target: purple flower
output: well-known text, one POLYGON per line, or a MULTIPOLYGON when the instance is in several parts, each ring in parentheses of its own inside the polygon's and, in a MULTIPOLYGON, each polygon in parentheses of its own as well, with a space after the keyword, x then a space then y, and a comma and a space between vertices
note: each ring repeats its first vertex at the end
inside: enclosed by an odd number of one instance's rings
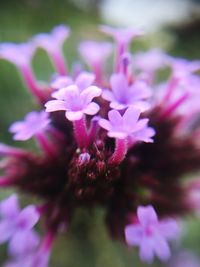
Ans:
POLYGON ((200 70, 200 62, 199 60, 191 61, 184 59, 180 58, 176 58, 169 56, 168 57, 168 62, 169 66, 171 66, 173 74, 173 76, 179 79, 182 79, 186 77, 196 71, 200 70))
POLYGON ((19 67, 23 67, 29 65, 32 59, 33 55, 35 51, 35 46, 33 42, 28 42, 26 43, 17 44, 13 43, 6 43, 0 44, 0 58, 2 58, 8 61, 9 61, 19 67))
POLYGON ((153 261, 154 255, 158 257, 163 261, 169 260, 170 254, 170 250, 167 241, 171 240, 176 238, 178 234, 178 226, 176 222, 172 219, 166 219, 159 221, 156 213, 153 207, 150 205, 145 207, 141 206, 137 209, 138 224, 133 224, 126 226, 125 231, 125 235, 128 245, 133 246, 140 246, 140 257, 142 261, 150 263, 153 261))
POLYGON ((0 203, 0 215, 1 219, 0 224, 0 242, 1 244, 9 241, 9 250, 10 254, 15 255, 25 255, 26 253, 31 251, 38 246, 39 242, 39 238, 35 231, 32 229, 39 219, 39 215, 35 207, 32 205, 26 207, 22 210, 20 210, 17 197, 16 195, 13 195, 8 198, 0 203))
POLYGON ((200 259, 188 251, 182 251, 177 254, 172 258, 167 266, 170 267, 200 267, 200 259))
POLYGON ((144 71, 148 73, 152 73, 156 71, 161 68, 162 68, 166 66, 168 56, 161 50, 159 49, 151 49, 151 50, 143 52, 140 52, 135 55, 134 56, 133 58, 134 68, 139 70, 144 71))
POLYGON ((112 110, 108 112, 108 118, 109 120, 104 119, 100 119, 99 122, 100 126, 108 131, 108 136, 111 137, 115 138, 124 139, 129 136, 133 137, 136 135, 138 139, 139 137, 139 132, 147 127, 147 123, 146 119, 144 119, 138 120, 140 115, 140 110, 132 107, 129 107, 125 112, 123 116, 116 110, 112 110))
POLYGON ((83 42, 81 42, 79 46, 79 52, 82 57, 89 66, 93 68, 97 65, 99 64, 101 65, 108 57, 111 54, 112 50, 112 46, 110 43, 106 42, 105 42, 85 41, 83 42))
MULTIPOLYGON (((67 76, 60 76, 56 77, 52 83, 51 82, 51 87, 55 89, 58 89, 66 87, 73 84, 77 85, 78 89, 79 87, 80 92, 87 88, 88 87, 93 83, 95 79, 95 75, 94 74, 89 72, 83 71, 76 77, 75 81, 73 81, 71 77, 67 76)), ((57 94, 58 93, 55 93, 55 97, 57 94)), ((51 95, 54 97, 54 94, 51 95)))
POLYGON ((32 111, 26 115, 24 121, 21 121, 13 123, 9 129, 10 133, 14 133, 14 139, 16 140, 20 140, 24 141, 29 139, 35 135, 39 134, 39 133, 44 131, 48 126, 50 122, 50 118, 49 120, 48 115, 45 111, 35 112, 37 111, 32 111))
POLYGON ((83 116, 84 114, 91 115, 95 115, 99 110, 99 105, 93 102, 92 101, 94 97, 97 97, 101 95, 101 89, 95 86, 90 86, 81 92, 77 86, 78 85, 71 85, 69 86, 61 89, 54 93, 53 96, 58 99, 56 100, 52 100, 48 101, 45 105, 47 113, 48 112, 52 112, 61 110, 65 110, 66 111, 65 115, 68 120, 73 121, 80 120, 83 116))
POLYGON ((133 28, 116 28, 108 26, 102 25, 101 27, 100 25, 100 30, 106 34, 109 35, 114 38, 117 43, 126 46, 131 42, 133 38, 139 36, 143 35, 143 31, 139 29, 133 28))
POLYGON ((70 28, 64 25, 60 25, 55 27, 54 27, 51 33, 43 33, 36 35, 33 39, 36 45, 44 49, 49 53, 51 54, 51 53, 56 51, 59 49, 61 49, 64 43, 64 42, 68 37, 70 33, 70 28))
POLYGON ((36 35, 33 39, 36 45, 46 50, 54 65, 57 71, 60 75, 66 75, 67 71, 66 65, 65 62, 62 51, 63 46, 64 42, 68 37, 70 33, 70 29, 67 27, 63 25, 59 25, 53 29, 51 33, 44 33, 36 35))
POLYGON ((110 101, 110 107, 114 109, 121 110, 131 106, 133 106, 137 108, 142 112, 147 110, 150 106, 144 99, 146 99, 151 96, 152 92, 151 90, 144 81, 140 80, 137 81, 133 84, 129 86, 127 79, 124 75, 119 73, 120 74, 114 74, 112 75, 110 80, 111 86, 112 91, 108 90, 104 90, 102 96, 105 100, 110 101))

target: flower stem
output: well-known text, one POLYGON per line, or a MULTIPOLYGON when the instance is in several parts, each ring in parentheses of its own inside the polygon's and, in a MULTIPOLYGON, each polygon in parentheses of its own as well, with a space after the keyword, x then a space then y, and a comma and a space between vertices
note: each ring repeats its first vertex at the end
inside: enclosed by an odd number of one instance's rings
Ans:
POLYGON ((88 136, 87 129, 86 125, 85 118, 81 118, 80 120, 74 121, 73 120, 74 133, 76 140, 77 143, 80 149, 85 148, 88 146, 88 136))
POLYGON ((46 154, 47 156, 51 157, 55 157, 56 155, 57 154, 55 149, 52 144, 49 143, 49 141, 44 133, 38 133, 36 136, 36 138, 39 144, 46 154))
POLYGON ((13 147, 3 144, 0 143, 0 157, 1 155, 4 156, 8 156, 21 157, 31 154, 28 151, 18 148, 13 147))
POLYGON ((160 118, 161 120, 164 119, 172 114, 181 104, 185 102, 185 101, 188 97, 189 96, 187 93, 183 95, 173 103, 166 109, 161 113, 160 118))
POLYGON ((128 148, 127 139, 116 139, 115 147, 115 151, 114 152, 110 158, 109 160, 109 164, 116 165, 120 164, 124 159, 127 153, 128 148))
POLYGON ((97 132, 98 128, 98 117, 94 118, 91 120, 91 126, 89 132, 88 143, 91 144, 93 143, 91 142, 94 142, 97 132))
POLYGON ((172 77, 169 82, 168 86, 166 90, 166 93, 163 99, 163 103, 165 103, 169 101, 173 93, 175 88, 177 87, 179 83, 179 79, 175 77, 172 77))
POLYGON ((53 63, 57 72, 61 75, 65 75, 67 74, 67 70, 66 65, 63 54, 62 55, 62 51, 55 51, 56 52, 52 52, 50 55, 53 63))
POLYGON ((37 83, 37 81, 33 72, 31 66, 27 65, 26 66, 22 66, 20 69, 26 85, 34 96, 38 99, 41 104, 41 102, 43 103, 45 99, 44 93, 42 91, 39 87, 37 83))
POLYGON ((115 70, 117 73, 120 72, 121 58, 124 53, 126 50, 126 45, 123 43, 119 43, 117 44, 116 57, 115 66, 115 70))
POLYGON ((8 177, 0 176, 0 188, 13 186, 13 181, 11 181, 8 177))
POLYGON ((41 246, 41 250, 46 251, 47 251, 51 250, 53 243, 53 242, 55 238, 55 233, 51 231, 49 231, 44 238, 41 246))

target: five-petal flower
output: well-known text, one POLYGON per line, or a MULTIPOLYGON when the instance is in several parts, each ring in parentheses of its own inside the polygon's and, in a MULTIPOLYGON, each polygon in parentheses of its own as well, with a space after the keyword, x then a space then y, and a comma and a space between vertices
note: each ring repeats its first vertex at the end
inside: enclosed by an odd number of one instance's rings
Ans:
MULTIPOLYGON (((116 110, 112 110, 108 112, 108 119, 110 120, 102 119, 99 120, 99 124, 100 126, 108 131, 108 136, 111 137, 120 139, 124 139, 129 136, 134 138, 135 135, 138 140, 140 138, 139 133, 147 128, 147 123, 146 119, 143 119, 139 120, 140 113, 141 113, 139 109, 131 107, 127 109, 123 115, 123 116, 116 110)), ((143 135, 143 133, 140 134, 143 135)))
POLYGON ((25 255, 26 253, 31 251, 37 247, 39 243, 39 237, 33 229, 33 228, 39 219, 39 214, 36 209, 33 205, 28 206, 21 210, 20 209, 16 195, 13 195, 8 198, 0 203, 0 215, 1 219, 0 224, 0 243, 3 243, 9 241, 9 253, 13 255, 25 255))
POLYGON ((129 85, 127 80, 125 76, 124 75, 119 73, 120 74, 114 74, 112 75, 110 80, 112 91, 110 90, 104 90, 102 96, 105 100, 110 101, 110 107, 114 109, 121 110, 131 106, 133 106, 137 108, 142 112, 147 110, 150 106, 148 102, 144 100, 151 96, 152 92, 148 85, 143 81, 141 80, 136 81, 136 82, 131 85, 129 85))
POLYGON ((97 97, 101 95, 101 89, 95 86, 90 86, 85 89, 81 92, 80 91, 77 85, 71 85, 65 88, 62 88, 53 94, 53 97, 57 99, 58 100, 52 100, 48 101, 45 105, 47 113, 48 112, 52 112, 62 110, 66 111, 65 114, 67 119, 71 121, 73 121, 80 120, 83 116, 84 114, 91 115, 95 115, 99 110, 99 106, 97 103, 93 102, 92 101, 94 97, 97 97))
POLYGON ((164 261, 168 260, 170 256, 170 250, 167 241, 171 240, 176 238, 178 234, 178 226, 175 220, 171 219, 164 219, 159 221, 156 213, 153 207, 150 205, 145 207, 140 205, 137 210, 137 214, 138 222, 137 224, 133 224, 126 226, 125 231, 125 237, 128 245, 133 246, 140 246, 140 256, 141 260, 150 263, 152 262, 155 255, 164 261))
POLYGON ((21 121, 13 123, 9 129, 10 133, 14 133, 14 139, 17 140, 22 140, 24 141, 29 139, 35 135, 39 133, 44 131, 48 126, 50 122, 50 120, 47 113, 45 111, 35 112, 37 111, 32 111, 26 115, 24 121, 21 121))

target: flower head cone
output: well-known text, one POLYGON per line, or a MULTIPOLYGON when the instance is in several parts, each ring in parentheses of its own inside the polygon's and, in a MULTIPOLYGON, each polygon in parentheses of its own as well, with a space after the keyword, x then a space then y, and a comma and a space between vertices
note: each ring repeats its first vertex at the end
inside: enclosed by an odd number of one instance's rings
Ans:
MULTIPOLYGON (((184 214, 190 214, 199 211, 199 200, 193 197, 200 183, 198 176, 195 181, 196 187, 190 180, 190 174, 200 170, 200 160, 199 137, 199 122, 198 63, 171 58, 160 51, 152 51, 146 54, 138 55, 138 61, 133 69, 129 68, 131 55, 128 47, 132 39, 142 34, 140 30, 130 29, 115 29, 103 26, 103 30, 117 41, 117 51, 114 61, 114 69, 105 68, 112 47, 106 43, 87 42, 79 45, 79 52, 86 63, 91 68, 90 72, 83 70, 69 74, 62 51, 64 42, 69 34, 69 28, 62 25, 57 27, 49 34, 40 34, 32 39, 36 50, 39 46, 46 50, 54 65, 57 73, 52 74, 48 88, 41 90, 33 73, 25 68, 24 78, 29 89, 39 100, 39 111, 33 111, 27 114, 24 119, 13 123, 9 129, 15 141, 26 141, 33 137, 39 146, 39 152, 10 146, 0 143, 0 188, 14 188, 36 199, 35 204, 21 208, 15 194, 0 203, 0 244, 8 244, 8 254, 10 258, 4 266, 9 267, 48 267, 55 239, 60 234, 69 231, 78 210, 88 211, 89 216, 100 207, 104 210, 105 224, 110 235, 128 246, 138 246, 141 261, 151 263, 155 257, 162 261, 168 260, 171 254, 170 244, 179 234, 176 219, 180 220, 184 214), (171 67, 169 77, 160 83, 154 78, 158 71, 166 66, 171 67), (43 238, 38 236, 35 226, 41 218, 43 238), (189 176, 187 185, 183 178, 189 176), (153 60, 144 64, 149 58, 153 60)), ((0 47, 0 57, 12 61, 21 67, 21 60, 10 45, 10 50, 3 55, 3 43, 0 47)), ((26 53, 26 62, 33 58, 32 50, 26 53)))

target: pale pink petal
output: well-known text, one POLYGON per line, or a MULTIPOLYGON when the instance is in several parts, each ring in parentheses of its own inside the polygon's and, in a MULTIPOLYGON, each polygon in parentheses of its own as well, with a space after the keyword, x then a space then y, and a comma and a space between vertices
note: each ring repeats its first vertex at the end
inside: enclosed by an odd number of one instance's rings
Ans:
POLYGON ((112 126, 118 128, 120 128, 123 124, 123 119, 119 112, 116 110, 111 110, 110 112, 109 110, 108 117, 110 121, 112 126))
POLYGON ((103 90, 102 97, 103 98, 108 101, 114 101, 115 99, 115 98, 112 91, 110 90, 103 90))
POLYGON ((66 105, 64 101, 60 100, 52 100, 48 101, 45 105, 46 109, 46 112, 51 112, 63 110, 66 110, 66 105))
POLYGON ((111 122, 105 119, 100 119, 98 122, 100 126, 108 131, 110 131, 112 127, 111 123, 109 123, 111 122))
POLYGON ((84 113, 90 115, 94 115, 98 112, 100 108, 99 105, 93 102, 89 103, 91 104, 88 104, 86 108, 84 109, 83 110, 84 113))
POLYGON ((107 135, 112 138, 125 139, 128 135, 126 132, 114 130, 110 130, 112 131, 109 131, 107 135))
POLYGON ((177 235, 178 237, 180 230, 179 232, 179 228, 178 225, 176 221, 172 219, 166 219, 162 221, 159 224, 158 228, 161 234, 168 240, 172 239, 177 238, 177 235))
POLYGON ((2 220, 4 221, 0 222, 0 244, 2 244, 8 241, 16 230, 15 227, 15 226, 11 221, 7 220, 2 220))
POLYGON ((112 90, 115 97, 120 103, 125 103, 123 102, 127 100, 128 82, 126 78, 123 74, 113 74, 111 77, 110 81, 112 90))
POLYGON ((140 245, 140 250, 139 255, 140 253, 140 259, 145 262, 149 263, 153 263, 152 262, 154 258, 154 253, 153 249, 152 240, 150 238, 146 238, 144 236, 141 240, 140 245))
POLYGON ((35 249, 36 249, 39 244, 40 239, 37 233, 33 231, 17 231, 13 236, 10 241, 9 244, 9 254, 13 255, 14 256, 22 256, 22 257, 33 251, 35 249))
POLYGON ((80 120, 83 116, 83 111, 67 111, 65 114, 66 118, 71 121, 73 121, 80 120))
POLYGON ((159 259, 163 261, 167 261, 170 257, 171 255, 168 243, 166 241, 163 237, 159 235, 155 235, 154 238, 154 249, 155 253, 159 259))
POLYGON ((40 217, 40 216, 35 206, 31 205, 29 205, 21 211, 16 222, 18 228, 24 230, 28 230, 32 228, 38 221, 40 217))
POLYGON ((139 112, 141 111, 135 108, 131 107, 127 109, 124 114, 123 117, 125 125, 129 125, 130 127, 134 127, 139 118, 141 112, 139 112))
POLYGON ((139 245, 141 242, 143 235, 143 231, 140 225, 128 225, 127 227, 126 225, 125 232, 125 236, 127 244, 129 244, 131 246, 135 245, 139 245))
POLYGON ((137 210, 137 214, 139 221, 143 227, 147 226, 151 223, 156 223, 158 222, 158 218, 156 213, 154 209, 150 204, 149 206, 143 207, 144 206, 139 206, 137 210))
POLYGON ((93 83, 95 79, 95 75, 93 73, 87 72, 82 72, 76 79, 75 83, 78 87, 80 91, 80 92, 87 88, 88 87, 93 83))
POLYGON ((6 199, 2 201, 1 200, 0 207, 0 215, 3 219, 4 218, 11 220, 11 221, 17 217, 20 211, 19 204, 18 200, 17 195, 14 194, 12 195, 6 199))
POLYGON ((95 97, 99 97, 101 95, 102 91, 101 89, 95 86, 91 86, 81 92, 81 99, 82 99, 84 104, 89 104, 92 100, 95 97))

